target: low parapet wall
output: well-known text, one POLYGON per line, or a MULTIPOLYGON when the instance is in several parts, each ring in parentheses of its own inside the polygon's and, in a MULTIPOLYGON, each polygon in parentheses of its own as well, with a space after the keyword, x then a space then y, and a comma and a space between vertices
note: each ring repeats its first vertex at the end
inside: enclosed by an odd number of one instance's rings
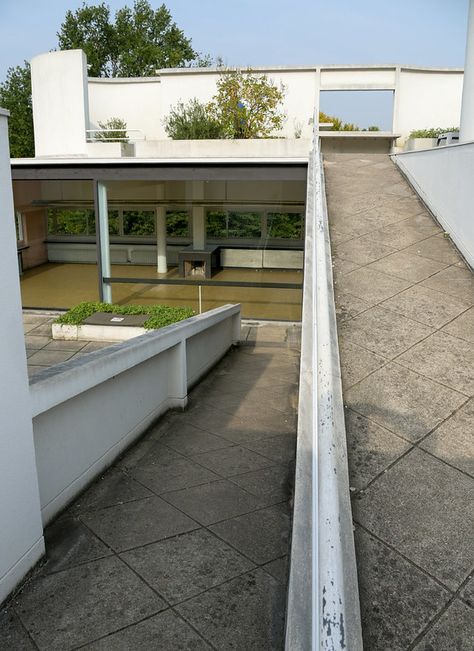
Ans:
POLYGON ((227 305, 123 343, 66 362, 46 370, 34 377, 30 386, 34 439, 42 518, 44 526, 107 467, 167 409, 186 406, 188 389, 214 365, 240 336, 240 305, 227 305))

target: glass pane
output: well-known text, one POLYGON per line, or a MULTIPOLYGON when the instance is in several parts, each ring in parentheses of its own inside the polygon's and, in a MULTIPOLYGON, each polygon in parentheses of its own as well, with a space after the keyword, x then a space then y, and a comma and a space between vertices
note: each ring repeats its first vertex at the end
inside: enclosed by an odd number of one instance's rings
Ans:
POLYGON ((207 236, 211 238, 227 238, 227 213, 222 211, 207 211, 207 236))
POLYGON ((119 235, 118 210, 109 210, 108 216, 109 224, 109 234, 112 235, 119 235))
POLYGON ((51 208, 47 210, 48 218, 48 233, 56 235, 62 234, 71 235, 88 235, 88 221, 94 223, 94 216, 93 211, 86 209, 59 209, 51 208))
POLYGON ((155 234, 155 216, 154 211, 123 211, 123 229, 124 235, 145 236, 155 234))
POLYGON ((229 212, 229 227, 228 238, 244 238, 261 237, 261 214, 253 212, 229 212))
POLYGON ((168 237, 189 237, 189 215, 187 211, 177 211, 171 210, 166 212, 167 233, 168 237))
POLYGON ((267 220, 267 234, 269 238, 274 238, 300 240, 303 239, 303 215, 300 213, 279 213, 268 213, 267 220))

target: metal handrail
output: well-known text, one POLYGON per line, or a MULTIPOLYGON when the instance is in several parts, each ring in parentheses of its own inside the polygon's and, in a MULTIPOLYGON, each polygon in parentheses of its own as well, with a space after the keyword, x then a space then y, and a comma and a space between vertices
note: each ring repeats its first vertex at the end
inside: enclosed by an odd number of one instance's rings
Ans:
POLYGON ((146 140, 143 130, 139 129, 127 129, 114 128, 110 129, 88 129, 85 131, 86 135, 86 142, 123 142, 127 141, 130 142, 134 142, 140 140, 146 140), (110 133, 114 133, 118 132, 122 131, 126 134, 122 137, 118 138, 104 138, 104 140, 98 140, 94 137, 89 136, 86 134, 110 133), (131 133, 136 133, 141 134, 142 137, 136 137, 132 138, 128 135, 131 133))

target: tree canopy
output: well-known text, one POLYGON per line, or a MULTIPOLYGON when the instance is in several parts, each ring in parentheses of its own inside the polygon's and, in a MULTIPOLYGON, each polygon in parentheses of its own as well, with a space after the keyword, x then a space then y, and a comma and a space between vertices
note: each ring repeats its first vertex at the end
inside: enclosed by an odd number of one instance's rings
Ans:
POLYGON ((8 68, 6 79, 0 86, 0 106, 10 111, 9 128, 10 154, 13 158, 34 157, 34 146, 33 123, 31 92, 31 77, 29 64, 25 61, 24 65, 8 68))
MULTIPOLYGON (((86 54, 89 66, 89 75, 97 77, 126 77, 151 76, 155 74, 156 69, 189 65, 198 59, 199 55, 192 47, 191 42, 173 21, 170 12, 164 4, 154 11, 148 0, 135 0, 132 8, 125 6, 115 12, 115 21, 111 20, 110 7, 104 3, 93 5, 84 4, 74 12, 68 11, 57 35, 60 49, 82 49, 86 54)), ((205 63, 208 59, 202 58, 198 62, 205 63)))

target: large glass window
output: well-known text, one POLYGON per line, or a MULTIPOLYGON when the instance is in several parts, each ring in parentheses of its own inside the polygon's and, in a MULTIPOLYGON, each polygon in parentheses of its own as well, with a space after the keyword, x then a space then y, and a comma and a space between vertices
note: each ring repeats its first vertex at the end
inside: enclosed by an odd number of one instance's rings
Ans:
POLYGON ((189 237, 190 232, 189 223, 189 215, 188 211, 172 210, 168 210, 166 213, 167 236, 171 238, 184 238, 189 237))
POLYGON ((303 239, 303 229, 304 219, 302 213, 276 212, 269 212, 267 215, 267 238, 299 240, 303 239))
POLYGON ((207 211, 207 236, 211 238, 222 239, 245 238, 250 239, 261 238, 262 234, 262 214, 257 212, 215 211, 207 211))
POLYGON ((95 219, 93 210, 87 209, 63 208, 48 208, 47 212, 48 222, 48 234, 55 235, 86 235, 95 234, 95 219))
POLYGON ((133 236, 149 236, 155 234, 156 230, 155 214, 154 211, 141 211, 127 210, 123 212, 123 234, 133 236))

